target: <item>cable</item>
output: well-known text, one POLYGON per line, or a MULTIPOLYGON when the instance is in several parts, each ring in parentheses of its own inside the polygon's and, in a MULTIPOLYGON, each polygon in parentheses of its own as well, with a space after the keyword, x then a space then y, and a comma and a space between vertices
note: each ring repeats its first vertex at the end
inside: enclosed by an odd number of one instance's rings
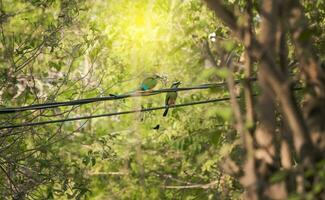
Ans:
MULTIPOLYGON (((64 122, 81 120, 94 118, 107 117, 119 115, 123 115, 128 114, 140 112, 145 112, 157 110, 164 109, 167 107, 165 106, 161 106, 159 107, 149 108, 126 111, 125 111, 113 113, 109 113, 97 115, 79 117, 62 119, 58 120, 45 121, 28 123, 18 124, 14 125, 2 126, 1 125, 0 130, 13 128, 24 127, 38 126, 41 125, 56 123, 64 122)), ((183 107, 188 106, 202 104, 217 102, 223 101, 227 101, 231 98, 227 97, 224 97, 226 98, 221 98, 209 100, 193 102, 181 104, 170 105, 169 108, 183 107)))
MULTIPOLYGON (((54 120, 38 122, 33 122, 20 124, 4 126, 0 126, 0 130, 13 128, 24 127, 38 126, 40 125, 56 123, 64 122, 81 120, 94 118, 107 117, 119 115, 123 115, 128 114, 140 112, 145 112, 163 109, 166 109, 166 106, 159 106, 161 107, 147 108, 128 111, 125 111, 113 113, 109 113, 97 115, 79 117, 62 119, 60 120, 54 120)), ((178 104, 167 106, 170 108, 183 107, 193 105, 203 104, 217 102, 226 101, 230 100, 230 97, 223 97, 225 98, 221 98, 215 99, 202 101, 192 102, 182 104, 178 104)), ((293 91, 298 91, 304 89, 303 87, 293 87, 293 91)), ((254 97, 259 95, 257 94, 253 94, 254 97)), ((239 96, 237 96, 237 98, 242 98, 239 96)))
MULTIPOLYGON (((38 104, 20 107, 13 107, 0 109, 0 114, 6 114, 19 112, 31 110, 38 110, 43 109, 60 107, 67 106, 81 105, 91 103, 103 101, 114 100, 123 99, 133 97, 149 96, 167 92, 178 91, 195 90, 206 89, 225 86, 227 84, 224 82, 220 83, 216 83, 206 84, 196 86, 180 88, 171 88, 163 89, 148 91, 140 91, 128 94, 115 95, 111 95, 107 96, 82 99, 69 101, 57 102, 38 104)), ((251 78, 248 80, 254 81, 258 80, 255 78, 251 78)), ((244 80, 236 80, 236 84, 240 83, 240 82, 244 80)))

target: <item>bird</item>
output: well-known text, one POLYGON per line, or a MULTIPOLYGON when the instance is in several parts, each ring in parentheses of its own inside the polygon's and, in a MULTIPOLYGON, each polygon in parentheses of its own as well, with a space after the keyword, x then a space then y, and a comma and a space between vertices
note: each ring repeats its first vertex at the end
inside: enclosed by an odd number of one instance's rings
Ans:
MULTIPOLYGON (((163 114, 164 118, 167 115, 169 108, 170 105, 174 105, 176 101, 177 97, 177 92, 175 91, 171 91, 173 92, 169 92, 166 94, 165 103, 166 108, 163 114)), ((178 88, 178 86, 182 83, 179 81, 174 82, 171 86, 171 88, 178 88)))
POLYGON ((116 94, 108 94, 113 97, 117 97, 121 95, 129 95, 136 92, 142 91, 146 91, 151 90, 158 84, 158 80, 165 80, 165 78, 160 76, 156 74, 153 75, 145 78, 137 88, 137 89, 118 95, 116 94))
POLYGON ((162 77, 156 74, 155 75, 145 78, 141 83, 138 89, 138 90, 143 91, 151 90, 152 89, 158 84, 158 80, 160 79, 164 79, 162 77))

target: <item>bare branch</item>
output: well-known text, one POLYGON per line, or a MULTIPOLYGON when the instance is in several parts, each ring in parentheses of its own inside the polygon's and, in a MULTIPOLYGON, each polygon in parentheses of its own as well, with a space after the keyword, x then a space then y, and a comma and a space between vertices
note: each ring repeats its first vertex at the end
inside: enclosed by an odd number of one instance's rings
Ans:
POLYGON ((236 19, 233 13, 230 11, 223 5, 222 4, 220 0, 204 0, 207 4, 215 13, 231 30, 232 28, 232 31, 237 32, 238 30, 236 19))
POLYGON ((169 189, 193 189, 197 188, 206 189, 215 188, 216 184, 217 186, 218 181, 214 181, 206 184, 197 184, 189 185, 173 186, 168 186, 170 185, 165 186, 161 186, 162 188, 169 189))
POLYGON ((296 48, 295 49, 296 55, 300 62, 302 70, 307 79, 307 83, 312 86, 316 95, 323 98, 325 97, 325 70, 320 67, 319 60, 312 46, 312 42, 310 37, 304 37, 303 34, 307 35, 309 30, 308 29, 308 24, 303 11, 302 7, 299 2, 300 1, 293 0, 289 1, 292 6, 290 10, 289 22, 292 36, 296 48))

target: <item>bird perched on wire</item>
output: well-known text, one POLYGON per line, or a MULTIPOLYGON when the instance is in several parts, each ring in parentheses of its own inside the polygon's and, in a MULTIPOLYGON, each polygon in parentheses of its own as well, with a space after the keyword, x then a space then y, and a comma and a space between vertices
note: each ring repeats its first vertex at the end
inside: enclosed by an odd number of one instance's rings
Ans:
POLYGON ((160 76, 156 74, 155 75, 145 78, 141 83, 139 87, 140 92, 141 91, 145 91, 153 89, 158 83, 158 80, 163 80, 163 77, 160 76))
MULTIPOLYGON (((169 108, 170 105, 174 105, 176 101, 177 97, 177 92, 175 91, 171 92, 168 92, 166 95, 165 104, 166 108, 163 114, 164 118, 167 115, 169 108)), ((173 82, 173 85, 172 83, 171 88, 178 88, 178 86, 182 83, 179 81, 175 81, 177 82, 173 82)))
MULTIPOLYGON (((137 88, 137 89, 121 94, 122 95, 127 95, 140 91, 146 91, 151 90, 157 85, 159 80, 165 81, 166 77, 160 76, 156 74, 153 75, 148 77, 147 77, 143 80, 137 88)), ((116 97, 120 95, 110 94, 108 95, 116 97)))

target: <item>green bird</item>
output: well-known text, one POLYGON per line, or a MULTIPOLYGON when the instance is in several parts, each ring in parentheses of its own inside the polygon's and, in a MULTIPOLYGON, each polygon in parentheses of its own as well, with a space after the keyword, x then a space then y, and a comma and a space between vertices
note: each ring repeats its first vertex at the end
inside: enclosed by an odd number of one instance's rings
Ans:
MULTIPOLYGON (((163 80, 163 82, 165 78, 155 74, 155 75, 145 78, 137 88, 137 89, 121 94, 122 95, 127 95, 140 91, 145 91, 153 89, 158 83, 158 80, 163 80)), ((110 94, 108 95, 116 97, 120 95, 118 95, 112 94, 110 94)))
POLYGON ((140 92, 141 91, 145 91, 153 89, 158 83, 158 80, 163 78, 158 75, 153 75, 153 76, 145 78, 141 83, 139 87, 140 92))
MULTIPOLYGON (((177 97, 177 92, 175 91, 171 92, 168 92, 166 95, 165 104, 166 108, 163 114, 164 118, 167 115, 169 108, 170 105, 174 105, 176 101, 177 97)), ((178 86, 182 83, 179 81, 175 82, 171 85, 171 88, 178 88, 178 86)))

